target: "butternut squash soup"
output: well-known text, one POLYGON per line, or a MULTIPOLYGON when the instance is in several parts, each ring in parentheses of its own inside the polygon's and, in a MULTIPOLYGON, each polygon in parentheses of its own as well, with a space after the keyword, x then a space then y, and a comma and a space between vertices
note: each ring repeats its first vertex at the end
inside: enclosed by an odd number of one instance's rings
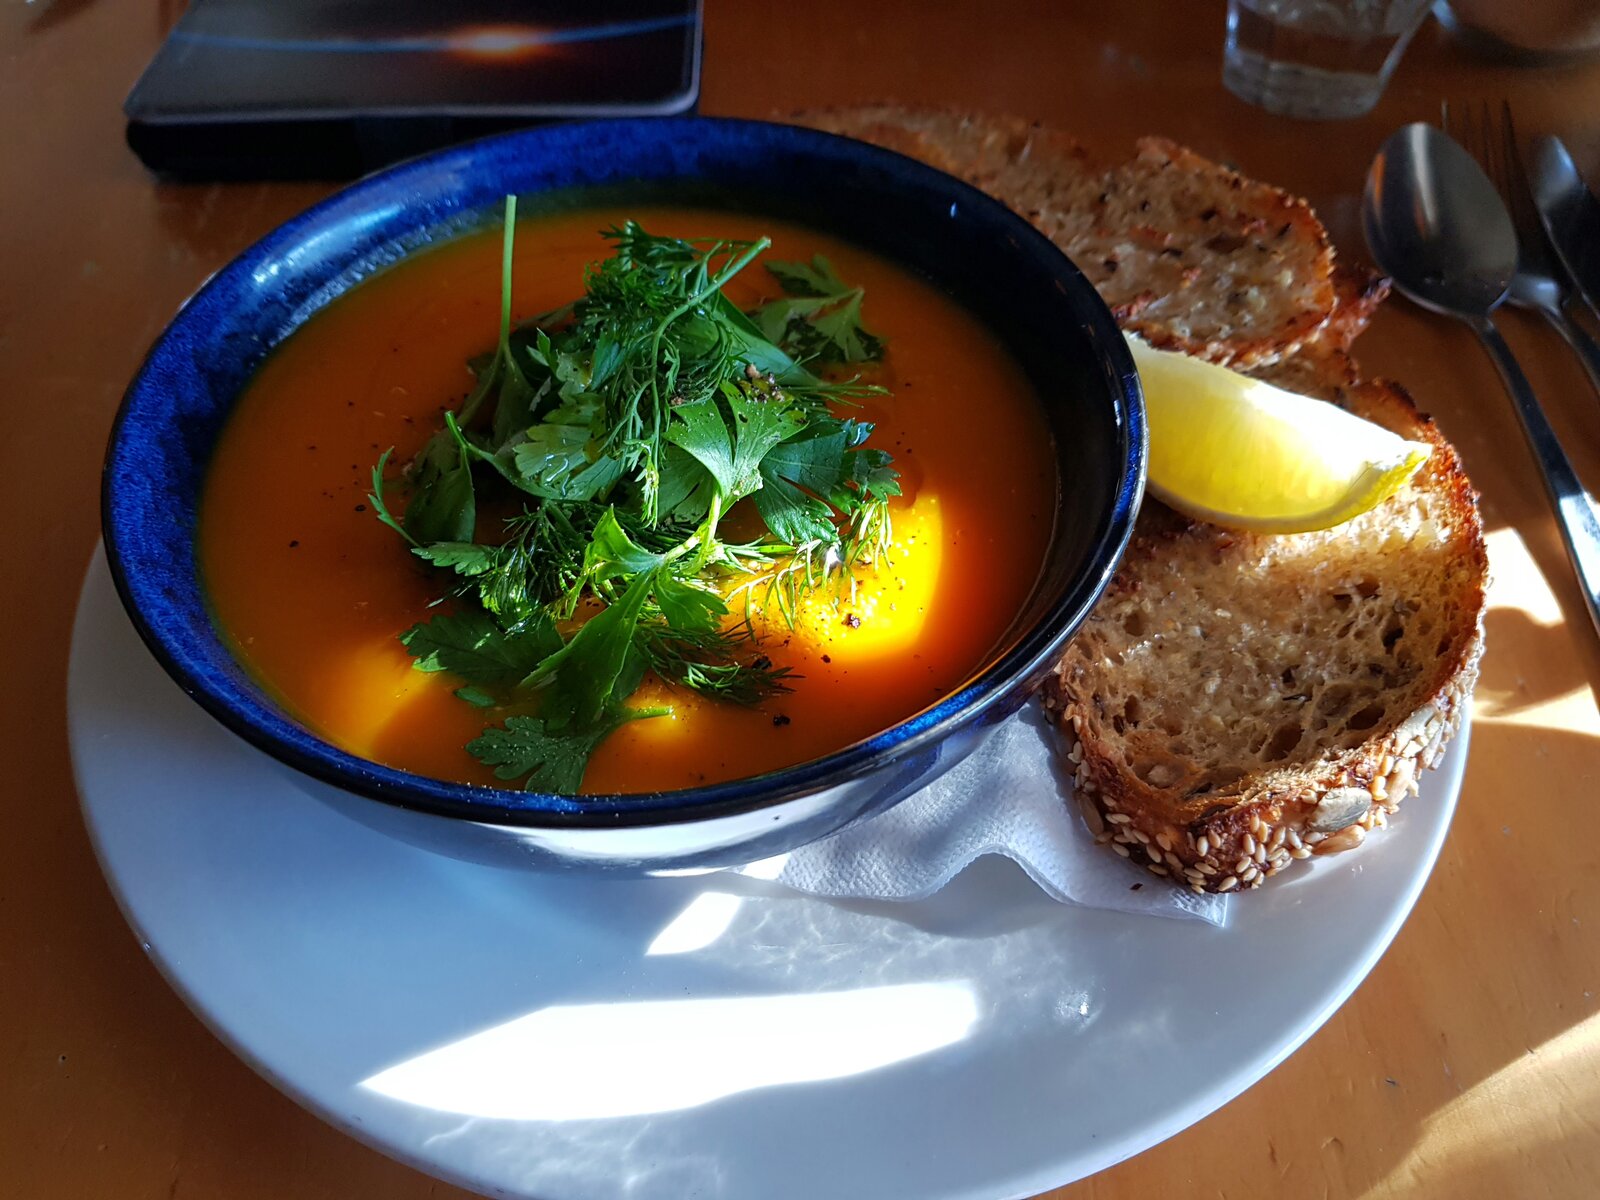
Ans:
POLYGON ((986 327, 931 285, 865 250, 796 225, 721 211, 656 208, 580 212, 517 222, 510 200, 503 233, 468 236, 410 258, 329 305, 274 352, 239 401, 214 456, 202 501, 198 539, 202 574, 216 620, 249 670, 289 712, 329 741, 370 760, 446 780, 564 792, 653 792, 748 776, 821 757, 900 722, 952 692, 994 657, 1037 578, 1056 514, 1058 486, 1050 430, 1027 380, 986 327))

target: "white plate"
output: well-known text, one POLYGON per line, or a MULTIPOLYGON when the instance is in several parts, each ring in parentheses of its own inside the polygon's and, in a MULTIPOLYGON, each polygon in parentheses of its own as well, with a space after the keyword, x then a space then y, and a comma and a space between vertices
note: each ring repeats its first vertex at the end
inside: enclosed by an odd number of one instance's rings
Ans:
POLYGON ((1210 1113, 1269 1071, 1325 1021, 1367 973, 1413 906, 1443 842, 1463 776, 1466 732, 1395 824, 1356 855, 1331 859, 1235 903, 1229 928, 1061 906, 1043 897, 1009 861, 982 860, 934 898, 914 904, 826 902, 723 876, 634 881, 514 873, 451 862, 387 839, 319 805, 286 770, 217 726, 163 674, 135 637, 97 555, 80 601, 70 667, 70 728, 83 809, 106 875, 142 945, 196 1013, 243 1058, 293 1098, 354 1136, 420 1169, 486 1194, 560 1200, 583 1197, 976 1198, 1022 1197, 1077 1179, 1145 1149, 1210 1113))

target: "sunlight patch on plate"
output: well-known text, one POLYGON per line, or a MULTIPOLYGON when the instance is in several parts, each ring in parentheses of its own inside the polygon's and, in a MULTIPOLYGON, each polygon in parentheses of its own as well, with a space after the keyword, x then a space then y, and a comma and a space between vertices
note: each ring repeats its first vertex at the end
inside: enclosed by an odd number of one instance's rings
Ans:
POLYGON ((744 897, 724 892, 705 892, 698 896, 656 936, 644 953, 646 957, 688 953, 708 947, 717 941, 730 926, 743 902, 744 897))
MULTIPOLYGON (((712 891, 697 895, 656 937, 645 951, 645 957, 688 953, 706 948, 714 943, 729 929, 745 897, 729 893, 712 891)), ((781 873, 790 856, 785 853, 749 864, 738 872, 744 876, 762 880, 774 880, 781 873)))
POLYGON ((819 993, 557 1006, 542 1009, 402 1062, 362 1081, 361 1088, 430 1110, 509 1120, 601 1119, 686 1109, 756 1088, 849 1077, 925 1054, 963 1040, 978 1019, 976 992, 969 981, 944 981, 819 993))

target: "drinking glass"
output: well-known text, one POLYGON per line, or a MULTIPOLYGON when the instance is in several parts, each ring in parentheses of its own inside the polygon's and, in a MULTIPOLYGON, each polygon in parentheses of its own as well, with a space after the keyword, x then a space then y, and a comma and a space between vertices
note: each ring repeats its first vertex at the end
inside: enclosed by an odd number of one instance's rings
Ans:
POLYGON ((1364 114, 1374 107, 1403 51, 1429 8, 1430 0, 1229 0, 1224 55, 1223 82, 1234 94, 1269 111, 1288 116, 1318 119, 1346 118, 1364 114))

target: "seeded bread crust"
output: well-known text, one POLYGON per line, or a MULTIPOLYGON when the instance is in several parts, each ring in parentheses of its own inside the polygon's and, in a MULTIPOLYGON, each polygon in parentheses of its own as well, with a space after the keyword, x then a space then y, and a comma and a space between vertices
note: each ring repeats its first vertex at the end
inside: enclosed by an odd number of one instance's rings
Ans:
POLYGON ((1475 499, 1455 452, 1397 385, 1374 381, 1327 389, 1348 409, 1436 448, 1419 477, 1378 509, 1332 531, 1281 537, 1254 536, 1189 521, 1148 499, 1122 567, 1045 688, 1044 704, 1065 732, 1080 810, 1095 838, 1148 869, 1202 892, 1256 887, 1296 860, 1353 849, 1391 815, 1455 733, 1477 677, 1488 566, 1475 499))
MULTIPOLYGON (((1131 158, 1102 162, 1066 133, 1021 118, 883 105, 803 111, 794 118, 801 123, 884 145, 964 178, 1025 216, 1057 243, 1095 285, 1121 322, 1153 345, 1240 367, 1273 363, 1293 352, 1327 326, 1342 298, 1331 246, 1321 224, 1304 201, 1247 178, 1163 138, 1140 139, 1131 158)), ((1370 277, 1351 272, 1343 282, 1370 282, 1370 277)))
POLYGON ((1325 233, 1307 205, 1158 139, 1146 139, 1125 163, 1098 163, 1073 138, 1021 119, 873 106, 803 114, 803 122, 890 146, 967 179, 1033 220, 1083 268, 1124 324, 1153 343, 1247 370, 1298 393, 1321 397, 1435 448, 1429 463, 1395 498, 1335 530, 1285 537, 1253 536, 1187 520, 1148 497, 1118 574, 1044 689, 1044 705, 1065 732, 1078 806, 1095 839, 1154 873, 1203 892, 1255 888, 1296 861, 1356 848, 1415 791, 1419 772, 1436 764, 1469 702, 1482 649, 1487 560, 1476 500, 1455 451, 1396 383, 1363 380, 1348 350, 1388 291, 1386 280, 1335 264, 1325 233))

